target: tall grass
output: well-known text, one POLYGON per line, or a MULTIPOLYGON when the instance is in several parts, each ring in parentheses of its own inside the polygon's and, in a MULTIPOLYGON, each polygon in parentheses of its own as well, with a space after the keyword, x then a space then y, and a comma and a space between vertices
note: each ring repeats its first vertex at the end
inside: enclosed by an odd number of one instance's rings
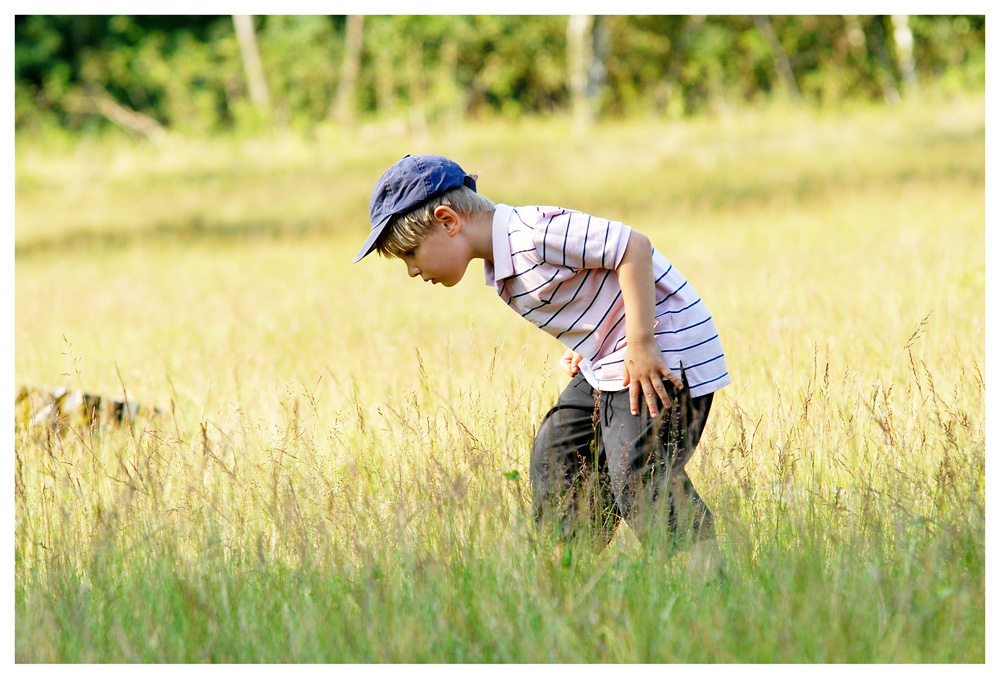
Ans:
POLYGON ((421 141, 380 137, 280 138, 245 144, 179 142, 162 149, 107 144, 67 157, 22 143, 16 161, 15 376, 19 383, 64 384, 156 403, 166 414, 130 427, 39 429, 15 422, 15 655, 22 662, 977 662, 985 660, 985 130, 983 100, 962 100, 891 112, 866 110, 839 117, 771 113, 685 123, 623 123, 598 127, 587 144, 573 139, 558 121, 472 125, 421 141), (693 283, 715 313, 735 383, 719 393, 690 473, 718 520, 728 579, 720 586, 700 586, 685 575, 684 558, 657 542, 641 544, 624 525, 608 550, 565 549, 533 527, 527 474, 533 431, 566 379, 552 371, 561 347, 502 308, 475 268, 451 291, 418 286, 393 262, 349 263, 366 230, 365 202, 372 180, 403 152, 446 152, 481 174, 480 190, 497 201, 559 203, 624 220, 644 232, 693 283))

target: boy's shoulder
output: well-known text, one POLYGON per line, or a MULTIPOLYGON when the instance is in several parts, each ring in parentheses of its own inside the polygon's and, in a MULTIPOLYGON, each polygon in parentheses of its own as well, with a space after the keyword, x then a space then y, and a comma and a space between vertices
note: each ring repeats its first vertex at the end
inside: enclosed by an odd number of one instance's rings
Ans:
POLYGON ((547 224, 560 218, 571 219, 577 215, 584 215, 581 211, 559 206, 547 205, 523 205, 512 207, 512 216, 525 225, 531 227, 547 224))
POLYGON ((556 215, 579 212, 578 211, 560 206, 548 205, 521 205, 513 207, 513 211, 520 216, 532 218, 537 217, 549 217, 556 215))
POLYGON ((526 205, 515 207, 498 203, 494 225, 502 230, 506 226, 506 250, 529 260, 528 264, 543 262, 577 269, 588 268, 607 268, 612 261, 617 265, 629 238, 630 228, 622 223, 591 215, 581 211, 553 205, 526 205))

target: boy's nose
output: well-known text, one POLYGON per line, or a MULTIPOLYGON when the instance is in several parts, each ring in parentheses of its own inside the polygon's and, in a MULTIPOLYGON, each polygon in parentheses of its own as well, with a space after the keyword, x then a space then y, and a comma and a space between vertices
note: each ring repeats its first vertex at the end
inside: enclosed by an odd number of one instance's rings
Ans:
POLYGON ((420 269, 414 265, 408 265, 407 270, 408 268, 408 273, 410 277, 415 277, 420 275, 420 269))

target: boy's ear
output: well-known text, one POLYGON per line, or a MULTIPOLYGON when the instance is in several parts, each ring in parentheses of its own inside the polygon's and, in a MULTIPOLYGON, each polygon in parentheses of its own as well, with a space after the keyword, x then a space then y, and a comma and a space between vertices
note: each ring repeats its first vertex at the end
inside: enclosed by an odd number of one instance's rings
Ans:
POLYGON ((456 234, 461 228, 461 217, 452 207, 444 205, 438 205, 433 212, 435 218, 444 228, 446 233, 451 236, 456 234))

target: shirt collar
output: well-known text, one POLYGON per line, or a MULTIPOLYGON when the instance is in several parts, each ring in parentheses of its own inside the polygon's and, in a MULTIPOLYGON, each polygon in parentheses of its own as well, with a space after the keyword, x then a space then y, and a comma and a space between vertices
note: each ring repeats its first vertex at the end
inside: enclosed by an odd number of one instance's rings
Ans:
POLYGON ((503 204, 496 204, 494 213, 492 230, 493 252, 493 261, 484 261, 484 272, 487 285, 495 286, 497 281, 511 276, 515 273, 510 248, 508 225, 514 211, 511 206, 503 204))

